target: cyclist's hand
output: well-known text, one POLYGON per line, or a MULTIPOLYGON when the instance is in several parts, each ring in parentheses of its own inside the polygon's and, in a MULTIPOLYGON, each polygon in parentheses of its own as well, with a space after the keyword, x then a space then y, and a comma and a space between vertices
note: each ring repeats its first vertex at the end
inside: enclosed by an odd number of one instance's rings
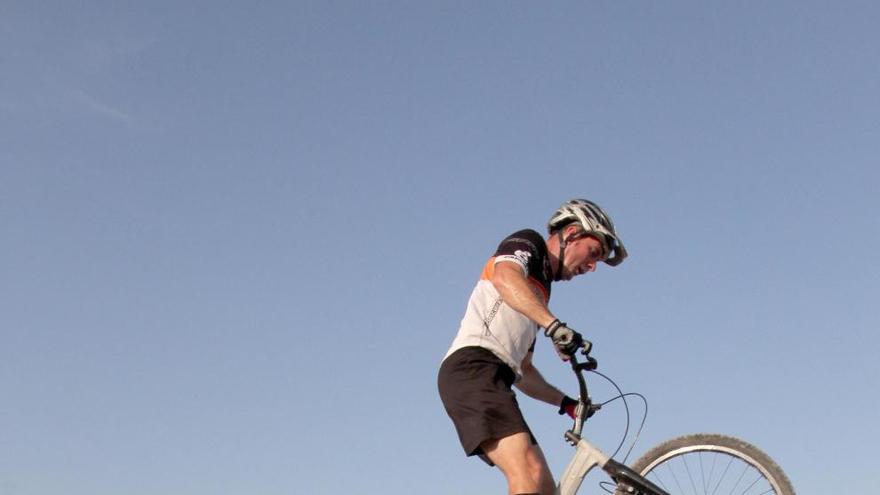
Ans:
POLYGON ((589 341, 585 341, 580 333, 576 332, 557 319, 549 325, 545 331, 545 335, 551 338, 561 358, 567 361, 579 348, 583 347, 586 353, 588 353, 592 345, 589 341))
POLYGON ((568 396, 564 396, 561 402, 560 407, 558 413, 561 415, 566 414, 573 419, 576 419, 576 408, 579 402, 568 396))
MULTIPOLYGON (((558 414, 562 415, 566 414, 573 419, 577 419, 577 411, 578 401, 568 396, 564 396, 561 402, 558 414)), ((585 406, 586 409, 585 420, 593 416, 602 406, 595 406, 588 400, 585 406)))

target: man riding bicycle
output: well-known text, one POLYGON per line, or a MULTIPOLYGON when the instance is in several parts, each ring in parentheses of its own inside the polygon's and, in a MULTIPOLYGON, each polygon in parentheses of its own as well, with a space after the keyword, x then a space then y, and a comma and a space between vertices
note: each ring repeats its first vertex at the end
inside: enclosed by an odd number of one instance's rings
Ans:
POLYGON ((559 413, 573 415, 576 402, 545 380, 531 362, 539 326, 544 330, 562 359, 566 360, 580 348, 591 345, 583 337, 553 315, 547 307, 552 281, 564 281, 595 270, 599 260, 616 267, 628 255, 609 216, 595 203, 582 199, 573 199, 563 204, 550 218, 546 241, 538 232, 528 229, 517 232, 504 239, 486 265, 471 295, 457 335, 441 365, 438 377, 438 388, 445 408, 454 424, 467 456, 477 455, 491 466, 497 466, 507 478, 509 494, 534 495, 552 495, 555 488, 552 475, 542 452, 521 414, 512 385, 528 396, 559 407, 559 413))

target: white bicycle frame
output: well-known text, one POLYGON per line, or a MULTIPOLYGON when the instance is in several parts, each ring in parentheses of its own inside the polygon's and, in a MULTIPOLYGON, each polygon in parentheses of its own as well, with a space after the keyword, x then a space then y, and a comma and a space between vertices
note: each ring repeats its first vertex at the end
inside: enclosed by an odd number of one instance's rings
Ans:
MULTIPOLYGON (((581 437, 584 422, 591 414, 591 404, 583 372, 585 370, 595 369, 596 362, 591 357, 584 363, 579 363, 573 355, 570 360, 572 368, 578 379, 580 391, 578 405, 575 412, 575 420, 574 427, 564 435, 566 439, 571 445, 577 447, 575 453, 559 482, 556 491, 556 495, 575 495, 587 475, 594 467, 599 466, 618 484, 618 489, 624 493, 665 495, 669 494, 626 466, 612 459, 581 437)), ((592 408, 593 412, 599 408, 592 408)))
MULTIPOLYGON (((610 458, 584 439, 579 439, 576 443, 576 452, 565 471, 560 480, 556 492, 557 495, 575 495, 587 475, 594 467, 598 466, 604 468, 610 458)), ((574 441, 573 435, 570 431, 567 435, 570 441, 574 441)))

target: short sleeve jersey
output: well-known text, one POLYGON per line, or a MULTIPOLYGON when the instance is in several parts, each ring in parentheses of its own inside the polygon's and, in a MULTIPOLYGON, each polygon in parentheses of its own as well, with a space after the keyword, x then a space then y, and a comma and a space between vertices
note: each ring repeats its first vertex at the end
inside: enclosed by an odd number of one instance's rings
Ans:
POLYGON ((473 346, 483 347, 492 352, 515 372, 518 380, 521 376, 521 364, 527 353, 533 349, 538 329, 537 324, 505 303, 491 281, 497 263, 511 262, 519 266, 533 291, 547 303, 550 297, 551 279, 552 272, 545 241, 538 232, 529 229, 519 231, 505 238, 498 247, 495 253, 487 262, 471 295, 457 335, 445 357, 462 348, 473 346))

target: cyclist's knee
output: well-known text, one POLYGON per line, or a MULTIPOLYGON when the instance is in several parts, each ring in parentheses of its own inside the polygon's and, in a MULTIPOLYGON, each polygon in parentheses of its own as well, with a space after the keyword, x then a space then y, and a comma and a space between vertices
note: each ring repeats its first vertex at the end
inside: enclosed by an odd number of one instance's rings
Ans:
POLYGON ((525 456, 521 461, 507 466, 507 469, 502 469, 507 479, 511 493, 536 493, 540 495, 552 495, 554 490, 552 476, 549 470, 542 458, 533 456, 525 456))
POLYGON ((497 464, 507 480, 510 493, 526 493, 537 492, 541 490, 542 483, 541 474, 543 469, 539 466, 535 466, 526 458, 511 460, 503 464, 497 464))
POLYGON ((537 493, 541 495, 552 495, 555 488, 553 484, 552 476, 540 448, 532 444, 528 434, 521 433, 486 443, 482 447, 488 458, 494 462, 507 478, 510 493, 514 494, 527 493, 537 493))

